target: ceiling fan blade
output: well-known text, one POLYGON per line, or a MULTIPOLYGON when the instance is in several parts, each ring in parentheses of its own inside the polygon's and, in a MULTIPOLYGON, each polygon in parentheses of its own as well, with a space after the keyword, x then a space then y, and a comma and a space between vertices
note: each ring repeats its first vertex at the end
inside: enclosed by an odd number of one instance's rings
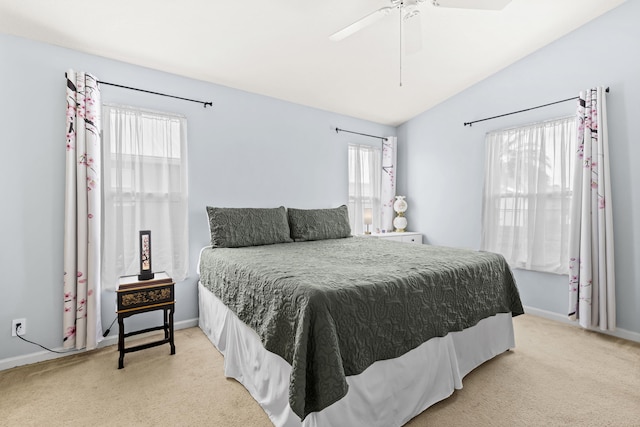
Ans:
POLYGON ((504 9, 511 0, 432 0, 433 5, 436 6, 448 8, 479 9, 486 10, 500 10, 504 9))
POLYGON ((421 23, 422 21, 419 10, 414 10, 403 17, 403 35, 404 39, 405 55, 412 55, 422 50, 422 27, 421 23))
POLYGON ((338 41, 342 40, 358 31, 359 31, 366 27, 371 25, 387 15, 396 7, 383 7, 365 16, 359 20, 340 30, 333 34, 329 38, 333 41, 338 41))

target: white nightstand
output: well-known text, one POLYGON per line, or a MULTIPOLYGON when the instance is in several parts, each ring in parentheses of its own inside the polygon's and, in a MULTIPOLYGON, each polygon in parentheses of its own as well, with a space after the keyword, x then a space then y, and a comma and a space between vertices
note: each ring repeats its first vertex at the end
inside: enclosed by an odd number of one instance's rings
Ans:
POLYGON ((406 243, 413 243, 422 244, 422 234, 413 232, 388 232, 384 233, 371 233, 369 236, 376 238, 398 241, 406 243))

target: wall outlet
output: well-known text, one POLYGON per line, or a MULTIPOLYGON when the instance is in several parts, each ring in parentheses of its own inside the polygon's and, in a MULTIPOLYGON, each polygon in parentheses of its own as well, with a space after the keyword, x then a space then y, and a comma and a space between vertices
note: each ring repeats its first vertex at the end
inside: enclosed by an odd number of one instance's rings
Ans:
POLYGON ((21 336, 26 334, 26 319, 22 318, 23 319, 14 319, 12 322, 12 336, 17 336, 17 335, 21 336))

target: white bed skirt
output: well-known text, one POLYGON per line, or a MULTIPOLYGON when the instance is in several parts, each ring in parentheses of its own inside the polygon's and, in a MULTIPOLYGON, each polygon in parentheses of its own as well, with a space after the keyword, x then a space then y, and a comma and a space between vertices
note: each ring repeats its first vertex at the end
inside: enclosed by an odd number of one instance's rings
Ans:
POLYGON ((434 338, 398 358, 376 362, 359 375, 347 377, 349 391, 345 397, 324 410, 307 415, 303 423, 290 407, 288 401, 290 366, 284 359, 264 349, 257 334, 246 325, 213 294, 199 283, 199 326, 224 356, 225 375, 239 381, 260 405, 276 427, 377 426, 386 427, 401 426, 430 406, 451 395, 455 389, 462 389, 462 378, 479 365, 499 354, 515 346, 511 313, 497 315, 480 321, 477 325, 463 331, 451 333, 441 338, 434 338))

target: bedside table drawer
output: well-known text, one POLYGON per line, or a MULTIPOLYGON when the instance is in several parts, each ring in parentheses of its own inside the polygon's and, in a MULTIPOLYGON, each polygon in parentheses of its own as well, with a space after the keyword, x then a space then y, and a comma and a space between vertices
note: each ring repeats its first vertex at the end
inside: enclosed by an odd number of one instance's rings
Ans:
POLYGON ((401 242, 405 243, 409 243, 422 244, 423 237, 421 233, 411 232, 389 232, 385 233, 373 233, 369 235, 371 237, 381 239, 401 242))
POLYGON ((150 307, 160 306, 170 304, 174 304, 174 283, 166 284, 127 290, 119 290, 117 293, 117 312, 123 312, 150 307))
POLYGON ((420 234, 411 234, 413 235, 403 236, 401 241, 407 243, 413 243, 422 244, 422 235, 420 234))

